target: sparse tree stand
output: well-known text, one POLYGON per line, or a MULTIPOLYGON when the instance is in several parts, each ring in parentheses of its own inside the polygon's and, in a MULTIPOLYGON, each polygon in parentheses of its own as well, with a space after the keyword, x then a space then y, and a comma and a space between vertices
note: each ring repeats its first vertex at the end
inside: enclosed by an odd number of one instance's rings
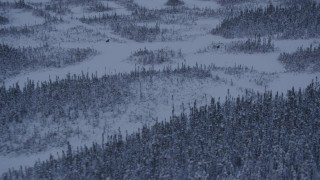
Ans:
POLYGON ((185 3, 181 0, 168 0, 166 3, 167 6, 172 6, 174 8, 177 6, 182 5, 185 3))

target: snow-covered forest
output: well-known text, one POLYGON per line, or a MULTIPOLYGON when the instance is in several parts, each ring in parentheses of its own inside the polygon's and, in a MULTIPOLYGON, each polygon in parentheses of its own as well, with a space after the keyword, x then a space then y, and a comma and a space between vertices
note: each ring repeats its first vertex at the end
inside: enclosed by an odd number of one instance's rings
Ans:
POLYGON ((268 91, 262 94, 247 94, 234 98, 228 95, 222 104, 221 99, 215 100, 213 97, 208 105, 198 107, 195 100, 188 114, 182 113, 176 116, 174 112, 168 121, 157 122, 151 126, 145 126, 131 134, 125 134, 119 130, 117 134, 107 137, 104 144, 94 143, 91 147, 83 146, 73 150, 69 143, 65 151, 60 152, 56 159, 51 155, 48 161, 38 162, 32 167, 24 169, 10 171, 2 175, 4 179, 146 179, 196 179, 201 178, 214 179, 317 179, 320 162, 320 135, 319 131, 320 123, 320 85, 317 81, 312 83, 305 89, 291 90, 285 95, 268 91))
POLYGON ((68 49, 59 47, 60 48, 54 47, 50 47, 47 45, 40 47, 22 47, 17 48, 11 47, 5 44, 0 44, 0 53, 2 58, 0 64, 0 84, 5 79, 9 77, 30 69, 34 69, 42 67, 61 67, 83 61, 97 52, 93 49, 87 48, 83 49, 77 48, 72 48, 68 49))
POLYGON ((320 71, 320 60, 319 62, 320 56, 320 44, 314 48, 311 44, 308 48, 305 49, 301 47, 298 48, 296 52, 290 53, 281 53, 279 57, 279 61, 284 64, 285 68, 290 71, 304 71, 308 70, 315 71, 320 71))
POLYGON ((313 1, 306 0, 302 3, 293 3, 287 6, 275 6, 271 4, 264 8, 248 9, 238 12, 238 15, 224 19, 221 24, 216 28, 212 30, 212 33, 215 34, 221 35, 225 37, 240 37, 256 35, 273 35, 278 37, 276 38, 290 38, 313 37, 319 37, 320 27, 319 21, 320 19, 320 5, 313 1))
POLYGON ((205 179, 320 179, 320 59, 320 1, 316 0, 97 0, 0 0, 0 179, 205 179))

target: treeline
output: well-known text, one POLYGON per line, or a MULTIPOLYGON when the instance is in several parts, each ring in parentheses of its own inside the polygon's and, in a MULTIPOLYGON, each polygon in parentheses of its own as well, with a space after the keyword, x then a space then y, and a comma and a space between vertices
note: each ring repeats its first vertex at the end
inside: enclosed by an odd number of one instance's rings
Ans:
POLYGON ((184 65, 175 68, 167 67, 160 71, 156 71, 152 69, 138 68, 134 71, 128 73, 112 75, 106 75, 102 77, 98 77, 94 74, 70 75, 63 79, 59 79, 42 82, 37 82, 29 81, 22 87, 17 84, 10 87, 0 86, 0 132, 2 135, 0 137, 0 154, 6 154, 11 153, 15 154, 42 151, 50 147, 59 147, 65 144, 70 137, 77 136, 87 135, 86 132, 81 133, 81 129, 77 128, 76 123, 84 123, 89 127, 96 128, 105 124, 99 122, 104 112, 120 114, 119 109, 125 109, 127 104, 142 97, 144 93, 141 89, 137 88, 141 82, 151 82, 155 78, 179 77, 185 80, 196 78, 202 79, 211 77, 211 70, 217 68, 214 66, 196 66, 192 67, 184 65))
POLYGON ((123 37, 139 42, 148 41, 150 42, 155 40, 161 32, 160 26, 157 24, 154 26, 142 25, 138 25, 137 23, 129 21, 126 16, 114 14, 114 15, 103 14, 103 16, 99 17, 90 18, 82 17, 80 20, 81 22, 91 24, 89 23, 94 23, 99 22, 105 24, 109 24, 112 30, 116 33, 123 37))
POLYGON ((69 5, 84 5, 93 4, 99 2, 99 0, 51 0, 51 3, 54 4, 69 5))
POLYGON ((129 73, 122 73, 114 75, 105 75, 101 77, 97 77, 95 74, 69 75, 63 79, 59 79, 58 77, 54 80, 45 81, 40 83, 39 82, 29 81, 22 87, 17 84, 6 88, 6 87, 2 85, 0 91, 0 101, 1 105, 0 114, 1 119, 0 124, 4 125, 13 122, 21 122, 29 116, 31 117, 38 113, 40 113, 42 117, 47 117, 53 114, 57 117, 62 116, 67 117, 68 111, 63 107, 76 108, 82 112, 88 110, 93 106, 102 108, 111 106, 129 95, 129 84, 143 78, 154 76, 162 76, 181 75, 187 78, 203 78, 211 76, 211 70, 217 69, 219 68, 213 65, 208 66, 198 65, 192 67, 182 64, 176 68, 166 67, 158 71, 152 69, 139 68, 129 73), (58 112, 61 110, 64 112, 58 112))
POLYGON ((258 35, 265 36, 274 35, 280 38, 290 39, 303 38, 320 37, 320 5, 313 1, 307 0, 300 4, 295 4, 287 6, 276 6, 272 5, 272 4, 265 8, 260 8, 242 11, 238 15, 224 19, 219 26, 212 30, 212 34, 220 35, 224 37, 230 38, 239 37, 248 37, 258 35))
POLYGON ((83 61, 89 57, 94 55, 98 52, 90 48, 76 48, 66 49, 59 47, 51 47, 47 46, 37 47, 20 47, 16 48, 5 44, 0 44, 0 80, 7 77, 18 74, 22 71, 33 70, 38 68, 51 67, 57 67, 57 68, 83 61))
POLYGON ((308 70, 315 71, 320 71, 320 44, 314 48, 311 44, 308 48, 305 48, 305 49, 301 47, 297 49, 298 50, 292 53, 281 53, 278 59, 284 66, 288 71, 304 71, 308 70))
POLYGON ((23 9, 32 9, 32 6, 31 6, 27 4, 26 4, 24 0, 16 0, 18 1, 11 2, 7 1, 3 2, 1 0, 0 5, 0 7, 4 8, 8 8, 23 9))
POLYGON ((24 25, 25 26, 13 27, 15 26, 5 27, 0 29, 0 35, 3 36, 17 36, 22 35, 27 36, 35 34, 37 32, 39 32, 39 25, 30 26, 24 25))
POLYGON ((80 6, 84 7, 87 6, 86 10, 93 12, 102 12, 106 11, 111 10, 111 8, 107 6, 106 6, 99 0, 52 0, 50 3, 50 4, 45 5, 45 10, 53 12, 59 14, 64 14, 71 13, 70 5, 71 6, 80 6))
POLYGON ((152 9, 152 10, 140 7, 134 3, 127 2, 129 7, 132 11, 131 15, 105 14, 97 16, 91 17, 85 17, 79 18, 80 21, 87 24, 97 23, 105 25, 109 25, 113 31, 123 37, 140 42, 145 41, 150 41, 161 40, 163 41, 168 40, 172 40, 177 35, 173 33, 174 30, 164 28, 160 28, 160 23, 167 24, 173 24, 177 23, 182 24, 187 24, 194 23, 194 21, 200 17, 208 17, 217 16, 219 13, 211 9, 204 9, 194 8, 192 9, 184 7, 159 9, 152 9), (141 25, 141 23, 152 23, 154 22, 158 22, 154 25, 141 25))
POLYGON ((17 170, 10 170, 2 175, 4 180, 17 179, 126 179, 130 178, 141 179, 266 179, 320 179, 320 123, 319 119, 320 111, 320 85, 317 81, 311 83, 305 90, 289 90, 286 95, 269 92, 252 95, 247 94, 241 97, 234 98, 227 96, 224 102, 212 99, 210 104, 199 107, 194 103, 188 114, 173 115, 168 122, 161 121, 150 127, 146 126, 134 133, 124 135, 120 132, 107 138, 107 142, 101 145, 95 144, 90 147, 85 146, 75 149, 70 146, 55 158, 51 156, 47 161, 38 161, 33 167, 17 170))
POLYGON ((101 2, 98 2, 94 4, 89 7, 88 10, 94 12, 103 12, 112 10, 114 8, 109 7, 108 3, 106 6, 101 2))
POLYGON ((109 8, 104 6, 102 2, 99 0, 51 0, 50 3, 48 3, 46 4, 44 9, 47 11, 49 11, 62 15, 66 14, 71 13, 70 5, 71 6, 89 6, 88 10, 93 11, 100 12, 104 11, 109 10, 109 8))
MULTIPOLYGON (((62 20, 61 16, 60 19, 54 15, 52 15, 47 11, 51 9, 42 9, 41 7, 37 6, 37 3, 33 4, 32 3, 26 4, 24 0, 20 0, 18 1, 12 2, 6 1, 8 2, 0 2, 0 8, 13 9, 24 9, 32 11, 33 15, 35 15, 44 18, 46 23, 58 22, 59 20, 62 21, 62 20)), ((9 23, 9 19, 7 17, 1 16, 0 17, 0 24, 5 24, 9 23)), ((3 29, 2 27, 1 32, 3 29)), ((48 6, 50 6, 49 4, 48 6)))
POLYGON ((129 39, 134 40, 138 42, 142 42, 146 41, 151 42, 156 40, 158 36, 161 32, 160 26, 157 24, 154 26, 143 25, 139 25, 135 23, 127 23, 117 22, 111 25, 114 32, 116 32, 121 36, 129 39))
MULTIPOLYGON (((69 75, 64 79, 49 80, 45 82, 37 83, 30 81, 21 88, 18 84, 9 88, 1 87, 0 92, 0 131, 2 135, 0 138, 1 145, 0 150, 1 154, 16 153, 24 153, 41 151, 45 150, 49 147, 58 147, 65 144, 67 139, 81 133, 74 127, 69 126, 78 121, 81 116, 85 119, 89 117, 93 119, 98 118, 102 109, 105 111, 109 109, 113 109, 113 106, 126 102, 129 95, 129 87, 130 77, 122 78, 122 75, 106 76, 99 78, 94 75, 83 74, 82 76, 69 75), (45 128, 49 126, 57 128, 49 128, 47 132, 42 132, 39 128, 45 128), (36 126, 37 130, 31 125, 35 123, 39 123, 40 127, 36 126), (20 130, 20 125, 25 128, 20 130)), ((88 124, 94 126, 95 121, 88 124)))
POLYGON ((216 0, 219 4, 224 5, 230 5, 237 4, 247 2, 253 1, 251 0, 216 0))
POLYGON ((185 1, 179 0, 167 0, 167 3, 166 1, 165 5, 174 7, 186 4, 183 2, 185 1))
POLYGON ((262 38, 259 36, 253 39, 249 38, 248 40, 244 41, 234 41, 227 45, 226 46, 226 50, 230 52, 240 52, 252 54, 255 53, 262 53, 273 52, 275 49, 274 45, 272 42, 271 37, 267 38, 262 38))
POLYGON ((163 48, 156 50, 149 50, 146 48, 142 49, 140 49, 134 52, 129 56, 128 60, 131 62, 144 65, 152 65, 166 63, 171 62, 175 59, 182 59, 183 57, 181 50, 177 51, 177 52, 173 50, 167 48, 163 48))
POLYGON ((45 21, 44 25, 47 24, 57 22, 61 21, 60 22, 64 21, 63 20, 62 17, 59 18, 55 16, 50 14, 47 10, 44 10, 40 8, 34 8, 32 12, 34 16, 35 15, 41 17, 45 19, 45 21))

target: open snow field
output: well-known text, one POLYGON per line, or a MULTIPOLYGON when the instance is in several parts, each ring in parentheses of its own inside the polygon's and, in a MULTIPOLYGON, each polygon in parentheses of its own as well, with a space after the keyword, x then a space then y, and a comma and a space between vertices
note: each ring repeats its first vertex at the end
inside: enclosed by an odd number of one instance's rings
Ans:
MULTIPOLYGON (((290 40, 272 39, 275 47, 275 52, 249 54, 241 52, 227 52, 227 47, 231 42, 245 39, 229 39, 210 34, 211 30, 221 23, 223 18, 220 14, 200 17, 196 16, 193 20, 187 20, 183 23, 178 22, 179 18, 167 16, 174 19, 170 24, 168 19, 162 20, 152 20, 137 22, 141 26, 145 25, 151 27, 158 25, 162 28, 167 30, 164 38, 157 38, 152 41, 139 41, 122 36, 119 32, 115 31, 110 24, 98 22, 92 23, 84 23, 80 19, 84 17, 100 17, 104 14, 115 15, 129 15, 135 10, 124 3, 127 1, 102 1, 103 5, 110 7, 110 10, 98 11, 89 10, 92 4, 70 4, 65 13, 59 14, 53 10, 48 13, 63 21, 51 22, 42 16, 36 15, 29 9, 11 9, 2 11, 0 15, 8 17, 9 23, 0 26, 2 28, 31 26, 37 29, 35 33, 28 34, 0 35, 0 43, 7 44, 13 47, 40 47, 47 43, 50 47, 75 48, 90 48, 96 50, 97 54, 89 57, 84 61, 60 67, 47 67, 26 69, 13 76, 5 77, 3 81, 7 88, 12 85, 18 83, 21 87, 30 80, 37 82, 41 82, 58 77, 63 79, 69 74, 80 74, 84 73, 95 74, 99 77, 107 74, 128 73, 139 67, 152 68, 156 70, 161 70, 166 67, 176 68, 184 64, 191 66, 212 65, 219 67, 210 71, 211 77, 200 78, 192 77, 187 79, 178 75, 171 77, 152 77, 152 83, 146 79, 130 84, 132 94, 136 94, 127 104, 115 106, 116 111, 106 111, 100 113, 98 127, 93 127, 87 124, 85 119, 80 116, 78 122, 73 128, 78 128, 82 132, 81 136, 74 135, 67 139, 72 146, 90 145, 94 142, 102 142, 103 136, 112 135, 120 128, 122 132, 135 132, 145 124, 151 125, 155 122, 164 120, 169 118, 174 107, 176 114, 189 109, 195 100, 200 105, 210 102, 211 97, 224 99, 228 94, 235 97, 244 94, 247 89, 253 92, 263 92, 267 90, 277 91, 283 93, 292 88, 304 88, 313 80, 320 76, 320 72, 288 72, 278 60, 279 54, 283 52, 294 53, 300 46, 307 47, 311 44, 316 45, 320 43, 320 39, 302 39, 290 40), (138 64, 127 59, 136 51, 145 48, 151 51, 167 48, 175 52, 181 51, 183 58, 176 58, 169 62, 150 65, 138 64), (227 68, 234 68, 238 66, 246 67, 250 70, 234 74, 228 72, 227 68), (219 48, 210 48, 210 44, 219 45, 219 48), (106 42, 107 38, 111 42, 106 42)), ((55 156, 66 146, 57 147, 53 146, 40 152, 10 153, 0 154, 0 174, 13 167, 17 169, 21 166, 33 165, 38 159, 45 160, 51 154, 55 156)), ((202 9, 206 8, 217 11, 223 7, 213 0, 185 0, 185 7, 202 9)), ((166 8, 166 0, 133 0, 134 5, 149 9, 160 10, 166 8)), ((39 9, 58 1, 26 0, 26 4, 40 4, 39 9)), ((51 126, 43 129, 50 130, 51 126)), ((186 17, 183 13, 180 17, 186 17)))

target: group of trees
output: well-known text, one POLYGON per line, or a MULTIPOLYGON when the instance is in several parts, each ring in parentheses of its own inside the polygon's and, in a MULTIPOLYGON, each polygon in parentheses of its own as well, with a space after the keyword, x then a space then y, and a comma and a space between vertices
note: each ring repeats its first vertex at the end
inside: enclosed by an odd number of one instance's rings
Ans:
POLYGON ((45 22, 44 24, 47 24, 55 22, 63 21, 62 17, 58 18, 57 16, 50 14, 45 8, 45 10, 41 8, 34 8, 32 12, 34 14, 32 15, 38 16, 44 18, 45 22))
POLYGON ((38 26, 31 26, 23 25, 25 26, 21 26, 15 27, 16 26, 5 27, 0 29, 0 35, 3 36, 8 36, 12 35, 13 36, 20 35, 24 35, 26 36, 34 34, 39 30, 38 26))
POLYGON ((275 51, 275 47, 272 41, 271 37, 265 38, 260 37, 262 36, 257 36, 254 38, 250 38, 245 41, 241 40, 237 41, 233 41, 227 44, 224 44, 220 42, 213 42, 211 43, 207 46, 198 50, 197 53, 203 53, 221 50, 226 50, 227 52, 236 53, 240 52, 245 53, 253 54, 254 53, 266 53, 275 51))
POLYGON ((174 29, 170 30, 165 28, 160 28, 160 23, 167 24, 186 24, 194 22, 197 18, 202 17, 209 17, 216 16, 219 14, 217 11, 207 8, 202 9, 193 7, 195 8, 181 7, 177 8, 149 9, 139 6, 133 2, 129 1, 124 2, 120 1, 120 3, 124 3, 124 6, 128 6, 128 8, 132 11, 131 15, 125 15, 113 14, 111 15, 106 13, 98 16, 88 17, 83 17, 79 19, 81 22, 89 24, 96 23, 105 25, 109 25, 113 31, 123 37, 134 40, 139 42, 143 41, 168 40, 175 39, 170 36, 174 36, 174 29), (147 25, 147 23, 153 23, 157 21, 156 25, 147 25), (145 26, 140 24, 145 23, 145 26))
POLYGON ((62 6, 77 5, 82 6, 87 5, 94 4, 99 2, 99 0, 51 0, 51 3, 56 4, 58 4, 62 6))
POLYGON ((143 25, 139 25, 135 22, 133 22, 129 21, 128 17, 121 15, 120 16, 116 14, 113 15, 103 14, 103 16, 91 18, 82 17, 80 20, 84 23, 88 23, 88 24, 97 22, 110 25, 111 29, 116 33, 123 37, 139 42, 148 41, 150 42, 155 40, 161 32, 160 26, 157 24, 153 26, 143 25))
POLYGON ((129 84, 131 76, 127 75, 120 75, 106 76, 99 78, 95 75, 83 74, 79 76, 68 75, 65 79, 58 79, 37 83, 30 81, 21 88, 18 84, 10 88, 0 87, 0 131, 3 136, 0 137, 0 154, 14 153, 31 152, 41 151, 50 147, 61 146, 65 140, 76 135, 76 128, 74 123, 78 121, 81 116, 84 119, 92 118, 92 121, 88 119, 88 126, 96 126, 94 120, 99 117, 100 113, 107 110, 112 111, 116 105, 122 104, 128 101, 128 96, 130 95, 129 84), (35 133, 32 124, 40 124, 39 128, 56 127, 58 128, 48 128, 47 132, 35 133), (21 126, 23 126, 23 130, 18 131, 21 126), (53 141, 45 141, 50 139, 53 141))
POLYGON ((141 88, 141 82, 151 83, 154 78, 171 78, 180 77, 186 80, 197 78, 203 79, 211 77, 211 70, 216 68, 213 66, 200 66, 190 67, 183 64, 177 68, 172 68, 169 66, 160 71, 156 71, 152 69, 147 70, 139 67, 134 71, 128 73, 112 75, 105 75, 99 78, 96 74, 69 75, 65 78, 40 82, 29 81, 22 87, 17 84, 8 88, 4 86, 0 86, 0 131, 1 135, 0 139, 0 154, 28 152, 41 151, 49 147, 60 146, 65 144, 68 139, 81 133, 81 129, 77 129, 75 123, 86 123, 87 128, 92 127, 93 130, 105 124, 99 122, 104 112, 117 114, 127 106, 131 101, 138 100, 144 93, 141 88), (34 123, 38 126, 33 127, 34 123))
POLYGON ((253 1, 254 0, 216 0, 219 4, 224 5, 228 5, 241 3, 253 1))
POLYGON ((109 7, 104 5, 100 0, 52 0, 51 3, 50 3, 45 6, 45 10, 55 12, 53 13, 62 14, 71 13, 70 5, 71 6, 88 6, 87 10, 97 12, 102 12, 110 10, 110 8, 109 7))
POLYGON ((166 3, 167 6, 170 6, 175 7, 181 5, 183 5, 185 3, 181 0, 168 0, 166 3))
MULTIPOLYGON (((72 11, 68 8, 69 7, 61 3, 53 3, 51 4, 46 5, 44 9, 45 11, 49 11, 59 14, 63 15, 64 14, 69 13, 72 11)), ((62 2, 61 0, 60 2, 62 2)))
POLYGON ((160 27, 157 23, 155 26, 141 25, 139 25, 135 23, 128 23, 130 22, 125 23, 119 22, 117 22, 112 24, 112 29, 123 37, 134 40, 138 42, 145 42, 143 41, 151 42, 157 39, 158 35, 160 35, 161 31, 160 27))
POLYGON ((70 5, 71 6, 82 6, 82 7, 90 12, 103 12, 108 11, 113 9, 107 5, 103 5, 105 4, 100 0, 52 0, 50 3, 46 4, 45 9, 45 10, 53 12, 59 14, 64 14, 71 13, 70 5))
POLYGON ((23 168, 19 170, 10 170, 2 175, 4 180, 17 179, 125 179, 129 178, 142 179, 265 179, 320 179, 320 85, 317 81, 311 83, 305 90, 289 90, 286 95, 269 92, 251 95, 247 94, 241 97, 233 98, 228 95, 224 101, 212 99, 210 104, 199 107, 194 103, 189 114, 172 115, 169 121, 165 122, 161 121, 152 126, 144 126, 135 133, 124 135, 120 132, 107 138, 107 142, 101 145, 95 143, 90 147, 73 148, 70 146, 56 157, 51 156, 47 161, 38 161, 33 167, 23 168))
POLYGON ((37 47, 21 47, 17 48, 4 44, 0 44, 0 83, 2 78, 4 78, 20 73, 21 71, 40 68, 47 67, 61 67, 83 61, 89 57, 94 55, 98 52, 90 48, 76 48, 66 49, 59 47, 51 47, 47 46, 37 47))
POLYGON ((105 6, 102 2, 98 2, 94 4, 89 7, 88 10, 94 12, 101 12, 108 11, 112 10, 112 8, 108 6, 108 4, 105 6))
MULTIPOLYGON (((17 8, 22 9, 22 8, 27 10, 28 11, 32 12, 33 15, 38 16, 42 18, 44 18, 45 22, 39 25, 26 25, 19 26, 1 27, 0 30, 0 35, 5 36, 25 35, 36 34, 42 28, 46 28, 46 24, 47 25, 54 22, 62 21, 62 17, 58 18, 58 17, 54 15, 49 13, 48 10, 41 8, 41 6, 34 5, 30 5, 25 3, 24 0, 18 0, 20 1, 12 2, 0 2, 0 8, 12 9, 17 8)), ((0 24, 8 24, 9 22, 10 15, 9 14, 5 14, 2 16, 0 16, 0 24)))
POLYGON ((0 17, 0 25, 3 25, 9 23, 9 19, 7 17, 1 16, 0 17))
POLYGON ((242 37, 258 35, 264 36, 275 35, 281 38, 299 38, 320 37, 320 5, 313 1, 307 0, 300 4, 296 4, 285 6, 276 6, 272 5, 272 4, 265 8, 249 9, 240 12, 240 14, 233 17, 229 17, 223 20, 219 26, 212 30, 213 34, 221 35, 228 38, 238 37, 242 37))
POLYGON ((8 1, 0 2, 0 9, 1 7, 4 8, 8 8, 23 9, 32 9, 32 6, 31 6, 27 4, 26 4, 24 0, 19 0, 17 1, 12 2, 8 1))
POLYGON ((315 71, 320 71, 320 44, 314 48, 311 44, 310 47, 306 48, 305 49, 301 47, 297 49, 298 50, 292 53, 281 53, 278 59, 284 66, 288 71, 304 71, 308 70, 315 71))
POLYGON ((130 61, 134 63, 136 63, 144 65, 150 65, 161 64, 167 62, 171 62, 175 59, 182 59, 183 57, 181 50, 177 51, 177 52, 173 50, 166 48, 164 48, 156 50, 149 50, 145 48, 144 49, 140 49, 132 53, 128 59, 130 61))
POLYGON ((260 37, 256 37, 253 39, 249 39, 245 41, 236 41, 232 42, 226 46, 226 50, 230 52, 240 52, 252 54, 253 53, 262 53, 273 52, 275 49, 274 45, 271 40, 271 37, 267 38, 262 38, 259 36, 260 37))

